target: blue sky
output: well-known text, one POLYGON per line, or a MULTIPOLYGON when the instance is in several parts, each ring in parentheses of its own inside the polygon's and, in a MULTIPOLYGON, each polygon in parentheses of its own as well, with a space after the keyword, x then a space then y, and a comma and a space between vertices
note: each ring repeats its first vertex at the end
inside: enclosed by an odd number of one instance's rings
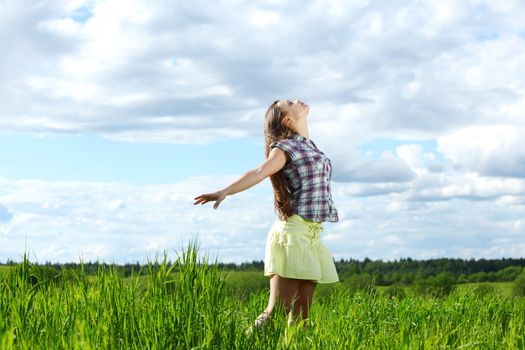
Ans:
POLYGON ((103 138, 95 134, 69 135, 55 135, 36 137, 24 134, 4 134, 0 139, 0 163, 10 165, 2 169, 2 176, 11 179, 28 179, 35 178, 52 181, 114 181, 141 184, 159 184, 179 181, 187 177, 205 175, 226 175, 244 171, 247 165, 254 165, 265 157, 261 150, 263 143, 253 139, 222 139, 211 144, 183 144, 137 143, 121 142, 103 138))
POLYGON ((311 106, 309 117, 310 136, 333 161, 333 194, 341 222, 326 224, 323 239, 336 258, 381 259, 453 257, 480 258, 523 256, 525 249, 525 90, 525 24, 525 5, 520 1, 405 1, 401 2, 359 1, 302 2, 289 0, 200 2, 95 0, 45 1, 34 7, 31 1, 6 0, 0 8, 0 100, 0 261, 19 259, 27 245, 38 261, 104 260, 122 262, 143 260, 161 250, 176 251, 195 236, 203 248, 223 261, 263 260, 266 234, 274 219, 271 186, 267 180, 250 190, 227 198, 218 210, 192 206, 192 198, 201 193, 218 190, 264 160, 262 118, 267 106, 277 98, 301 98, 311 106))

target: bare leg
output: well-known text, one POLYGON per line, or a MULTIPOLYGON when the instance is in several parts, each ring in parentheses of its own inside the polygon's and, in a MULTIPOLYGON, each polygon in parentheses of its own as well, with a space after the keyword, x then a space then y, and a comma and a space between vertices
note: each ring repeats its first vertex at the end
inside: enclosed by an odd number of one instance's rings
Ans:
POLYGON ((270 295, 267 307, 261 315, 260 314, 255 323, 261 326, 263 325, 268 317, 272 315, 276 308, 276 307, 283 306, 287 314, 290 314, 290 319, 293 315, 296 319, 300 314, 301 307, 298 301, 297 302, 299 286, 302 280, 297 279, 285 278, 275 274, 270 277, 270 295))
MULTIPOLYGON (((298 304, 300 305, 302 317, 303 320, 308 320, 310 308, 313 301, 313 296, 315 288, 317 284, 316 282, 308 280, 301 280, 298 291, 298 304)), ((304 328, 308 327, 306 321, 304 324, 304 328)))

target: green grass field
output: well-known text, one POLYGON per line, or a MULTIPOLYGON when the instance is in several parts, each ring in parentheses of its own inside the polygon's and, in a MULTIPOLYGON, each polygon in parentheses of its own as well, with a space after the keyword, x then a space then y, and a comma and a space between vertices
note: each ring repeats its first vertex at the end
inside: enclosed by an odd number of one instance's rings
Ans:
MULTIPOLYGON (((267 304, 268 289, 259 289, 258 282, 254 282, 254 293, 241 293, 229 287, 225 274, 214 265, 204 264, 198 260, 196 246, 189 246, 172 268, 181 270, 176 274, 165 266, 166 259, 148 267, 149 275, 124 278, 113 269, 100 269, 95 276, 88 276, 80 270, 48 281, 28 261, 0 274, 0 349, 7 349, 238 349, 511 349, 525 349, 525 298, 502 294, 490 288, 485 290, 463 285, 447 296, 438 298, 409 294, 397 297, 389 293, 387 288, 375 288, 351 292, 341 284, 334 285, 316 298, 305 331, 301 323, 287 327, 284 315, 276 315, 263 332, 246 335, 245 331, 267 304)), ((228 278, 255 277, 255 271, 253 275, 237 276, 230 274, 228 278)), ((501 290, 506 290, 509 286, 501 284, 501 290)))
POLYGON ((470 283, 460 284, 456 285, 456 288, 461 291, 467 291, 476 288, 489 289, 487 290, 492 291, 495 293, 499 293, 503 296, 508 297, 512 297, 512 290, 513 282, 483 282, 479 283, 470 283))

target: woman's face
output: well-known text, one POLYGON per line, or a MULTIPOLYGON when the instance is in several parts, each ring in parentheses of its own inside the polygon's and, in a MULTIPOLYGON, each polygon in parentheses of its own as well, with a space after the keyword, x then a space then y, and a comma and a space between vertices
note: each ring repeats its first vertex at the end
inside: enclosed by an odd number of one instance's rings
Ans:
POLYGON ((300 100, 298 99, 292 100, 288 100, 282 99, 277 104, 286 115, 285 119, 289 118, 292 123, 296 123, 298 121, 306 118, 308 114, 309 110, 309 106, 300 100))

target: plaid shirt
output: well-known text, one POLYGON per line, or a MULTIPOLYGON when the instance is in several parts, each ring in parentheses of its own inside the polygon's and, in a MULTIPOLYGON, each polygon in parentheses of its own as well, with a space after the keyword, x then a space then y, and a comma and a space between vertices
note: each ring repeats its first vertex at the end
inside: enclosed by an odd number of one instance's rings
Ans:
POLYGON ((329 221, 334 222, 338 221, 338 214, 332 200, 330 184, 331 174, 331 162, 324 153, 317 148, 314 142, 299 135, 295 134, 292 138, 274 142, 270 145, 270 149, 276 147, 287 153, 290 159, 280 171, 283 171, 294 202, 294 213, 299 215, 306 219, 317 222, 329 221))

